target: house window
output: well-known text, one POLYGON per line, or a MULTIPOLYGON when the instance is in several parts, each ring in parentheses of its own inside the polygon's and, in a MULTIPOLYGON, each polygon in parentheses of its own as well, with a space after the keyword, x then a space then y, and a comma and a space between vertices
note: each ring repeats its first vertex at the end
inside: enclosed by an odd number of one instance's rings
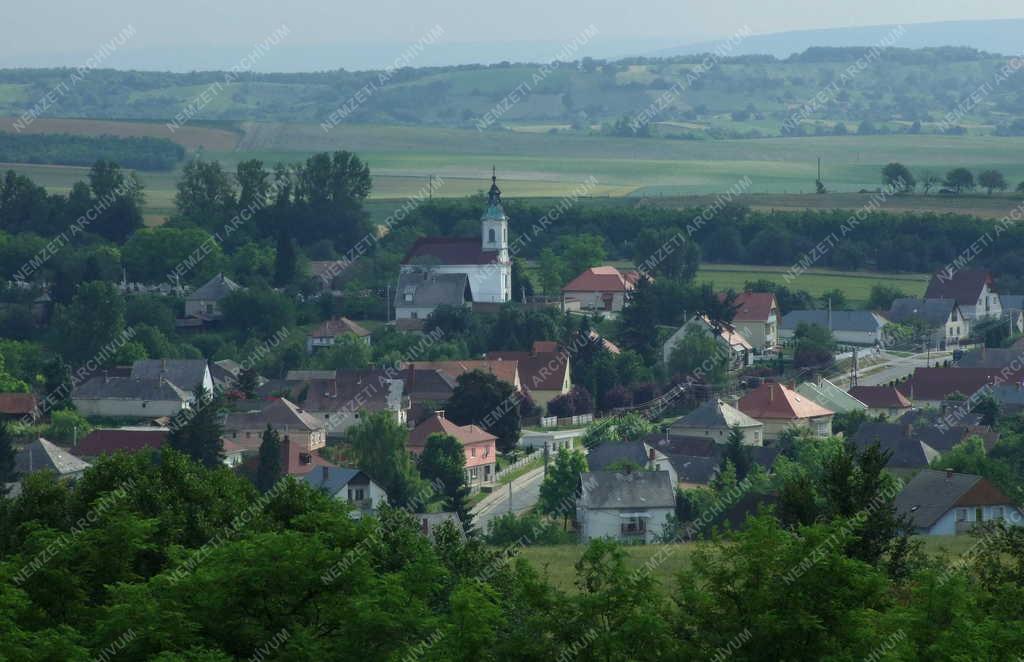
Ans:
POLYGON ((964 508, 958 508, 956 512, 956 522, 963 522, 967 521, 967 510, 964 508))
POLYGON ((975 520, 973 521, 979 522, 984 522, 983 509, 979 507, 975 509, 975 520))
POLYGON ((414 311, 410 313, 410 318, 413 319, 418 319, 418 312, 414 311))
POLYGON ((358 502, 364 500, 364 490, 361 488, 357 488, 355 491, 355 498, 358 502))
POLYGON ((476 457, 476 450, 477 449, 473 448, 469 450, 471 451, 471 457, 476 457))
POLYGON ((1001 506, 996 506, 992 508, 992 519, 998 521, 1004 519, 1004 508, 1001 506))
POLYGON ((629 517, 623 519, 620 526, 620 533, 623 535, 640 535, 646 533, 646 518, 640 517, 629 517))

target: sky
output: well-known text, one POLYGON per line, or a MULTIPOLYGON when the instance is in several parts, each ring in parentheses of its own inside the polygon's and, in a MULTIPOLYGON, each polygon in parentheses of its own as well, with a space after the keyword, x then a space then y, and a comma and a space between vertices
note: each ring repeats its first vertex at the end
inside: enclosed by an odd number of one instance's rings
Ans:
POLYGON ((686 0, 509 0, 502 2, 475 0, 376 0, 356 3, 351 0, 177 0, 170 2, 147 0, 54 0, 32 3, 7 0, 0 14, 0 67, 39 66, 76 66, 128 27, 133 36, 104 58, 105 66, 176 70, 229 68, 284 25, 288 33, 251 67, 259 71, 278 70, 357 69, 386 66, 411 45, 440 28, 440 37, 421 50, 416 65, 499 61, 503 59, 548 59, 591 27, 597 33, 578 48, 580 54, 604 57, 653 52, 666 47, 725 38, 746 27, 755 34, 806 29, 917 23, 948 20, 1024 18, 1024 7, 1019 0, 938 0, 895 3, 888 0, 736 0, 697 3, 686 0))

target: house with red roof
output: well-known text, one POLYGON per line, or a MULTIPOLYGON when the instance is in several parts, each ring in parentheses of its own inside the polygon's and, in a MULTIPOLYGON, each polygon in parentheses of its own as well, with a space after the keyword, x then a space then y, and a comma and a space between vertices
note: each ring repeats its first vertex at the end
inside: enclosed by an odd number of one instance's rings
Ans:
POLYGON ((778 344, 779 338, 778 334, 779 312, 777 301, 774 294, 770 292, 743 292, 736 296, 735 302, 737 306, 732 322, 737 331, 751 344, 756 351, 761 352, 775 348, 778 344))
POLYGON ((573 279, 562 288, 563 298, 579 301, 581 308, 585 309, 615 312, 621 311, 625 304, 627 293, 632 290, 639 279, 639 273, 634 271, 623 272, 614 267, 605 265, 589 268, 573 279))
POLYGON ((262 443, 262 436, 268 426, 277 431, 282 438, 286 436, 306 450, 311 451, 324 447, 326 443, 326 422, 321 418, 285 398, 275 398, 262 404, 259 408, 227 413, 223 420, 224 437, 250 451, 257 451, 262 443))
POLYGON ((977 269, 958 270, 954 266, 933 274, 926 291, 924 299, 954 299, 965 319, 972 320, 1001 317, 1002 307, 999 295, 993 290, 993 279, 988 271, 977 269))
POLYGON ((742 413, 763 423, 765 440, 776 440, 783 431, 796 428, 808 430, 816 437, 823 438, 831 435, 834 412, 780 383, 766 382, 748 393, 739 400, 737 407, 742 413))
POLYGON ((10 419, 28 416, 36 417, 37 412, 38 403, 35 395, 30 393, 0 393, 0 418, 10 419))
POLYGON ((530 351, 504 351, 488 352, 486 356, 488 360, 507 361, 514 361, 518 363, 518 375, 522 389, 527 393, 538 407, 546 409, 548 403, 555 398, 568 393, 572 387, 569 352, 561 349, 555 341, 536 341, 530 351))
POLYGON ((369 345, 371 341, 371 332, 360 325, 345 317, 326 320, 308 334, 307 339, 307 351, 311 353, 319 348, 330 347, 334 345, 337 339, 345 335, 353 335, 369 345))
POLYGON ((867 414, 873 416, 884 415, 891 419, 896 419, 912 407, 911 401, 894 386, 880 385, 876 386, 851 386, 847 393, 867 405, 867 414))
MULTIPOLYGON (((481 237, 423 237, 417 240, 405 256, 400 267, 399 287, 396 292, 396 307, 406 306, 426 297, 422 291, 410 291, 411 279, 425 273, 441 275, 463 274, 468 278, 469 301, 505 303, 511 300, 511 262, 509 256, 508 220, 501 203, 501 191, 496 183, 496 175, 492 174, 492 184, 488 193, 488 202, 481 219, 481 237), (412 298, 405 302, 406 295, 412 298)), ((431 293, 430 300, 437 298, 445 294, 448 290, 431 293)), ((461 298, 463 292, 456 287, 453 292, 461 298)), ((435 285, 434 281, 427 280, 426 285, 435 285)))
POLYGON ((440 434, 451 436, 461 443, 464 449, 466 462, 465 467, 467 483, 471 487, 493 482, 496 470, 496 437, 476 425, 459 426, 446 418, 443 410, 437 412, 414 428, 410 433, 407 445, 410 452, 417 456, 422 453, 431 435, 440 434))
POLYGON ((898 385, 899 391, 917 407, 940 407, 954 395, 969 399, 983 389, 987 389, 1006 384, 1016 386, 1024 377, 1024 369, 1013 370, 1011 366, 1003 368, 967 367, 917 367, 910 378, 898 385))

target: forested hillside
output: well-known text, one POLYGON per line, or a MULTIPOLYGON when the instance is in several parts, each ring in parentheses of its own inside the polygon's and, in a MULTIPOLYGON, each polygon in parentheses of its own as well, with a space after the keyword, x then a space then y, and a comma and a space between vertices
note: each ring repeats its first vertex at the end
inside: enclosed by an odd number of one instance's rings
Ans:
MULTIPOLYGON (((653 132, 691 139, 780 135, 785 120, 808 105, 799 128, 785 131, 789 136, 804 133, 965 132, 1024 134, 1024 78, 1012 74, 999 81, 999 72, 1013 60, 967 48, 947 47, 922 49, 888 48, 876 56, 867 48, 813 48, 783 60, 768 56, 711 57, 700 55, 608 61, 590 59, 544 66, 538 63, 509 63, 399 69, 389 75, 374 71, 352 72, 343 70, 287 74, 249 74, 225 85, 226 72, 182 73, 94 70, 43 114, 68 117, 170 119, 191 105, 200 106, 193 119, 323 122, 362 91, 342 121, 497 128, 531 124, 531 129, 649 135, 627 125, 654 102, 660 107, 651 119, 653 132), (979 102, 962 103, 983 86, 979 102), (210 89, 209 99, 195 105, 195 99, 210 89), (824 100, 811 102, 824 89, 824 100), (856 75, 843 76, 853 65, 856 75)), ((0 70, 0 114, 19 117, 72 74, 67 69, 0 70)))

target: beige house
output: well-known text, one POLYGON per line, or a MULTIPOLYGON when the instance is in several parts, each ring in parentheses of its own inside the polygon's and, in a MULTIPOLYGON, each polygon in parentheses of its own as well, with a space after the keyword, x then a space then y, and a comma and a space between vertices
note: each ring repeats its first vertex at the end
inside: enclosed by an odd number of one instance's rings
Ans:
POLYGON ((688 414, 675 421, 670 428, 669 434, 673 436, 700 437, 710 438, 719 444, 727 443, 733 427, 738 425, 743 433, 744 444, 754 446, 763 446, 765 425, 760 421, 749 416, 718 398, 704 403, 688 414))
POLYGON ((360 339, 368 345, 371 343, 371 332, 360 325, 345 317, 325 321, 307 335, 307 350, 311 353, 317 349, 333 346, 337 339, 345 335, 351 335, 360 339))
POLYGON ((775 294, 768 292, 744 292, 737 295, 735 301, 737 306, 732 322, 735 328, 753 347, 755 351, 762 352, 773 349, 778 345, 778 325, 780 316, 775 294))
POLYGON ((764 423, 764 440, 776 440, 785 431, 791 429, 807 429, 813 436, 824 438, 832 435, 832 421, 834 412, 818 404, 812 400, 781 384, 768 382, 746 394, 738 403, 739 410, 748 416, 764 423))
POLYGON ((490 360, 518 362, 518 377, 522 390, 529 394, 534 403, 544 411, 550 401, 569 392, 572 387, 570 363, 570 353, 558 347, 557 343, 552 341, 536 341, 530 352, 512 351, 489 352, 486 356, 490 360))
POLYGON ((262 440, 262 436, 268 425, 279 433, 282 438, 286 436, 303 451, 310 452, 326 446, 326 425, 323 420, 284 398, 277 398, 266 403, 260 408, 242 412, 233 412, 226 415, 223 423, 224 438, 230 440, 249 451, 258 451, 262 440))
POLYGON ((636 272, 621 272, 613 266, 590 267, 562 288, 563 298, 579 301, 583 309, 617 312, 623 309, 628 292, 632 290, 640 275, 636 272))

